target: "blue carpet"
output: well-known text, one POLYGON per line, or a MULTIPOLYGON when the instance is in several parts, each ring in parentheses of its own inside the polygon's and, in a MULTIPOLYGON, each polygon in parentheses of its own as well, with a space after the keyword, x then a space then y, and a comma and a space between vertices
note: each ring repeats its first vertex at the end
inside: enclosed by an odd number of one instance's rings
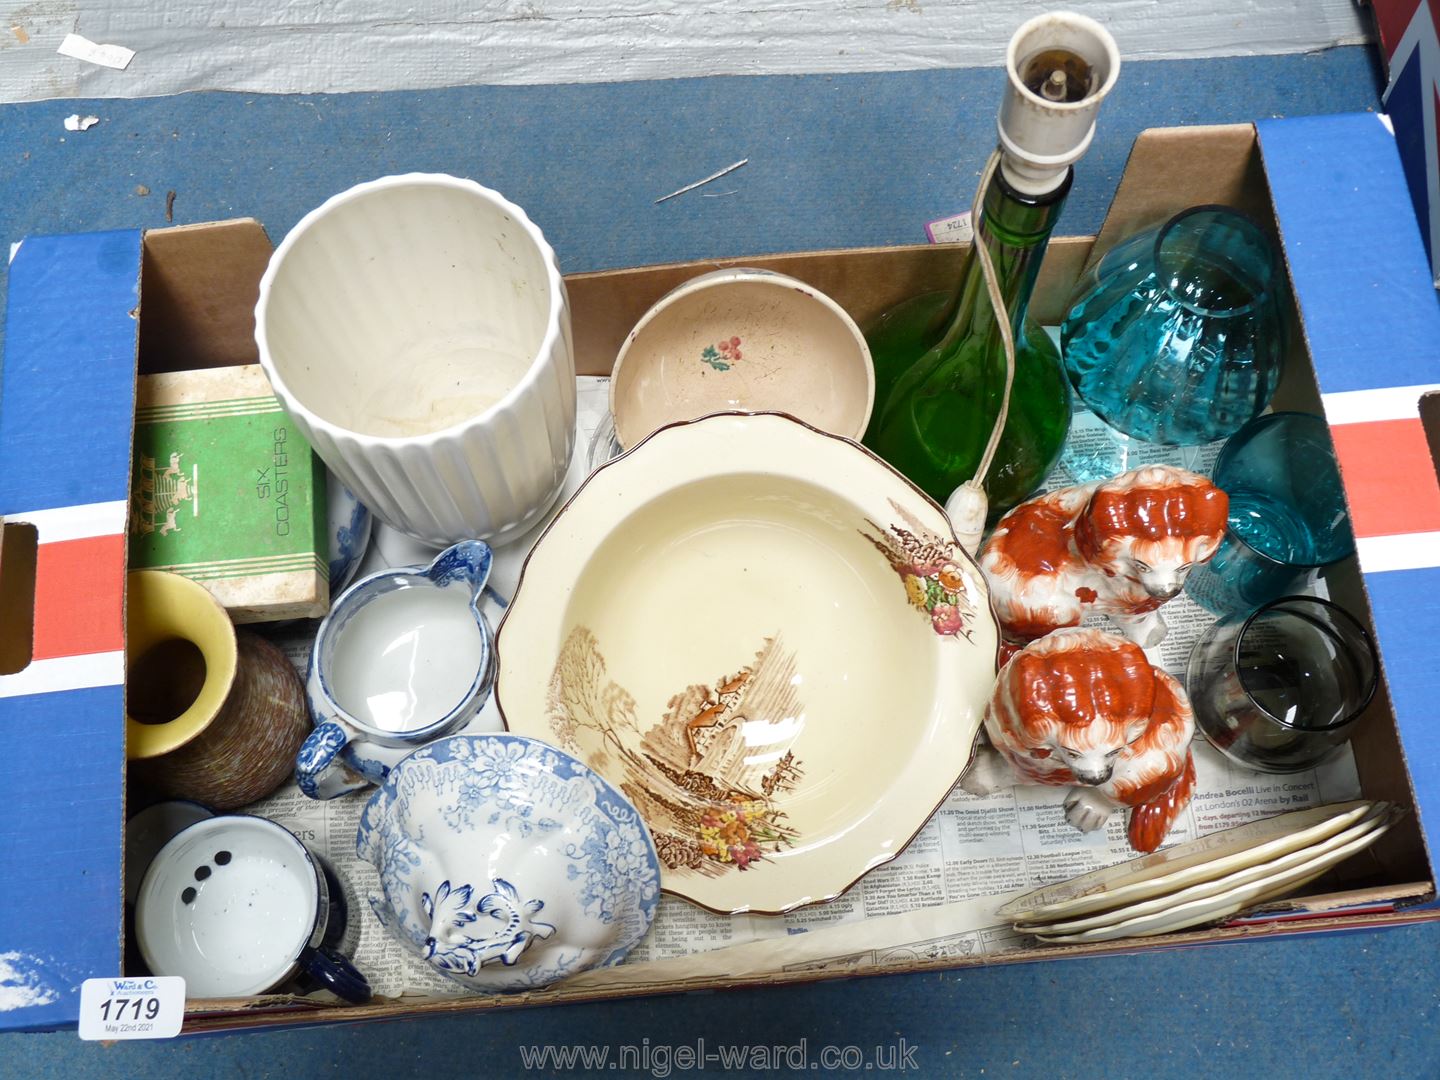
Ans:
MULTIPOLYGON (((278 239, 310 208, 356 182, 395 172, 442 171, 471 176, 521 204, 545 232, 569 272, 664 261, 794 250, 923 242, 926 221, 968 208, 980 168, 995 142, 995 114, 1004 77, 999 68, 870 75, 724 78, 548 87, 474 87, 421 92, 273 97, 212 93, 134 100, 55 101, 0 107, 0 241, 36 232, 164 225, 166 193, 173 189, 176 224, 253 215, 278 239), (653 200, 744 157, 749 165, 701 191, 713 197, 690 194, 657 206, 653 200), (64 132, 62 119, 73 111, 101 118, 88 132, 64 132)), ((1129 63, 1103 112, 1092 150, 1080 164, 1058 234, 1097 232, 1136 133, 1149 126, 1240 122, 1263 117, 1378 109, 1378 75, 1371 50, 1355 47, 1296 57, 1129 63)))
MULTIPOLYGON (((208 94, 128 101, 55 102, 0 106, 0 241, 38 232, 163 225, 170 190, 175 223, 254 215, 278 238, 308 209, 355 182, 403 170, 445 171, 472 176, 523 204, 545 231, 569 271, 709 256, 922 241, 925 221, 967 208, 980 165, 993 144, 1000 72, 965 70, 876 75, 738 78, 559 87, 481 88, 334 96, 278 97, 208 94), (652 200, 745 156, 750 165, 699 192, 656 206, 652 200), (61 120, 74 111, 102 118, 88 133, 64 132, 61 120)), ((79 1043, 73 1034, 0 1037, 0 1077, 89 1077, 522 1076, 521 1046, 593 1045, 617 1065, 621 1044, 649 1050, 639 1075, 685 1075, 678 1046, 799 1045, 816 1066, 823 1047, 914 1047, 912 1075, 1338 1077, 1440 1074, 1440 1046, 1434 1033, 1440 976, 1429 961, 1440 941, 1440 927, 1421 927, 1156 954, 510 1012, 503 1014, 109 1047, 79 1043)), ((1080 167, 1060 233, 1096 231, 1134 136, 1143 128, 1378 108, 1379 75, 1370 49, 1348 48, 1307 56, 1129 64, 1104 112, 1093 150, 1080 167)))

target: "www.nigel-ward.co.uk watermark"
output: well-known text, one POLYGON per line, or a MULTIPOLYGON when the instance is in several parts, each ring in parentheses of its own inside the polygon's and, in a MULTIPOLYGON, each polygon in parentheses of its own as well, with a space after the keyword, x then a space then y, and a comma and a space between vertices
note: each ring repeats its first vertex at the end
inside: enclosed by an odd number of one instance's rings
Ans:
POLYGON ((689 1044, 652 1043, 648 1038, 637 1044, 610 1045, 588 1044, 519 1046, 521 1065, 525 1070, 643 1071, 660 1080, 676 1072, 712 1070, 898 1072, 918 1069, 917 1046, 901 1038, 897 1043, 867 1048, 829 1044, 811 1046, 805 1037, 793 1044, 709 1044, 702 1037, 689 1044))

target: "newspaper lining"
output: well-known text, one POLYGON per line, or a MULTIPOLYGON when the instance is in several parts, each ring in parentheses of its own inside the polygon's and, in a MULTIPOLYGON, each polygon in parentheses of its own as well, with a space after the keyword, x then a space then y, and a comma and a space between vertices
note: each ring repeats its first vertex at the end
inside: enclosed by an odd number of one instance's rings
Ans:
MULTIPOLYGON (((1063 820, 1064 787, 1020 787, 979 798, 956 789, 897 858, 870 873, 841 897, 782 916, 716 916, 673 896, 663 896, 652 930, 621 965, 572 977, 543 995, 557 999, 596 991, 679 985, 701 979, 757 977, 790 971, 859 970, 924 958, 989 956, 1023 947, 1030 941, 993 914, 1003 903, 1022 892, 1133 858, 1125 838, 1126 813, 1118 811, 1102 830, 1082 835, 1063 820)), ((466 993, 388 935, 369 911, 368 896, 379 895, 378 873, 355 854, 355 832, 368 790, 326 802, 307 799, 292 785, 247 809, 288 826, 325 858, 341 880, 351 914, 343 947, 381 996, 458 996, 466 993)), ((1164 846, 1275 814, 1360 797, 1359 780, 1349 746, 1314 770, 1280 776, 1241 770, 1198 737, 1193 745, 1197 771, 1197 790, 1164 846)), ((1153 662, 1182 679, 1191 646, 1215 619, 1183 593, 1163 608, 1170 631, 1162 645, 1147 652, 1153 662)), ((577 448, 566 495, 583 481, 582 458, 607 410, 607 379, 580 378, 577 448)), ((1155 448, 1148 458, 1208 472, 1219 449, 1217 444, 1200 448, 1155 448)), ((303 674, 315 623, 270 631, 303 674)), ((1077 412, 1073 437, 1082 441, 1108 438, 1093 415, 1077 412)), ((491 704, 470 730, 496 730, 499 721, 491 704)), ((497 551, 497 565, 523 559, 523 549, 497 551)), ((1057 469, 1046 488, 1067 484, 1070 478, 1057 469)))

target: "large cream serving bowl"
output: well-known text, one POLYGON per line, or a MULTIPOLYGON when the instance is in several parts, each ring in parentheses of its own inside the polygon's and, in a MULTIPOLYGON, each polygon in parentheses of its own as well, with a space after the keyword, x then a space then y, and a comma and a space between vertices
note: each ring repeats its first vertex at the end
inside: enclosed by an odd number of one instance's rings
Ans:
POLYGON ((532 552, 499 633, 498 700, 508 728, 568 748, 628 795, 649 824, 663 864, 662 887, 714 911, 777 913, 837 896, 870 870, 896 856, 942 802, 968 762, 995 674, 997 634, 982 576, 958 546, 942 510, 881 461, 856 445, 778 414, 723 414, 665 428, 593 475, 551 525, 532 552))

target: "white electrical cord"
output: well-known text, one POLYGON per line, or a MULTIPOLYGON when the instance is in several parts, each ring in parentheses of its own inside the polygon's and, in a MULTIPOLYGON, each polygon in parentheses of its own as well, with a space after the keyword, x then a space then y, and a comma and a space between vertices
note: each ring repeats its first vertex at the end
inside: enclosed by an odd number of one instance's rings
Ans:
POLYGON ((961 546, 972 555, 978 550, 988 512, 988 500, 983 485, 996 453, 1007 422, 1016 364, 1013 330, 990 253, 980 230, 985 195, 1000 160, 998 147, 990 156, 982 173, 972 204, 971 217, 973 250, 980 264, 989 299, 997 320, 1006 362, 1004 388, 997 417, 975 475, 951 494, 945 508, 961 546))

